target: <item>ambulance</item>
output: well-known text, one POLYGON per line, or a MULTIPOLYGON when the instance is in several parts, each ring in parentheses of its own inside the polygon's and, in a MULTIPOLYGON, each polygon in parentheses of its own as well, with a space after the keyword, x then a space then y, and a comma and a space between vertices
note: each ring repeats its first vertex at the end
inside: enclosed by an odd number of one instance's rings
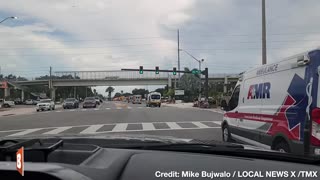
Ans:
POLYGON ((221 104, 225 111, 221 125, 222 129, 222 140, 228 142, 240 142, 282 152, 286 152, 296 154, 305 154, 320 155, 320 85, 319 81, 320 69, 320 48, 293 56, 278 62, 251 69, 241 74, 228 103, 221 104))

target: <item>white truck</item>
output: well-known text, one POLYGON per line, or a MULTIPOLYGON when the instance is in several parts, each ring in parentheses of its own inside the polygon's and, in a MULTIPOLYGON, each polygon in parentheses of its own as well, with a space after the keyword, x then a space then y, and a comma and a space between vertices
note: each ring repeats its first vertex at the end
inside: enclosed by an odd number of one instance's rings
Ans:
POLYGON ((0 103, 1 107, 6 107, 6 108, 15 106, 15 105, 14 101, 4 99, 0 99, 0 103))
POLYGON ((155 92, 150 92, 152 93, 148 94, 146 101, 146 106, 149 107, 153 106, 160 107, 161 107, 161 93, 155 92))

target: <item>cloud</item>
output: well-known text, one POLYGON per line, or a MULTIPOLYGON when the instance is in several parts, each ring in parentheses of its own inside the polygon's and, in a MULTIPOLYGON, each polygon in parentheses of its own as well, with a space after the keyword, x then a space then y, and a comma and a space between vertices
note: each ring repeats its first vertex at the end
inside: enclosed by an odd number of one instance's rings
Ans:
MULTIPOLYGON (((140 0, 133 1, 117 0, 93 0, 89 1, 63 0, 52 1, 48 0, 30 0, 22 6, 21 1, 13 0, 0 2, 0 12, 3 17, 12 15, 19 16, 19 20, 9 21, 0 25, 0 52, 2 72, 14 72, 30 76, 37 76, 42 73, 48 73, 48 67, 53 66, 55 70, 116 70, 124 67, 133 68, 142 65, 147 68, 153 68, 158 65, 163 69, 170 69, 177 64, 177 29, 180 29, 180 48, 186 50, 199 59, 205 59, 204 66, 209 67, 209 73, 238 73, 261 63, 261 2, 250 0, 203 0, 199 1, 191 0, 164 0, 160 1, 140 0)), ((308 32, 319 29, 317 10, 320 4, 316 1, 268 0, 267 5, 268 37, 268 61, 273 62, 277 60, 309 48, 318 43, 309 41, 298 41, 305 39, 318 39, 316 34, 287 35, 286 33, 308 32), (273 35, 279 33, 284 35, 273 35)), ((185 66, 193 68, 198 66, 197 62, 181 51, 181 69, 185 66)))

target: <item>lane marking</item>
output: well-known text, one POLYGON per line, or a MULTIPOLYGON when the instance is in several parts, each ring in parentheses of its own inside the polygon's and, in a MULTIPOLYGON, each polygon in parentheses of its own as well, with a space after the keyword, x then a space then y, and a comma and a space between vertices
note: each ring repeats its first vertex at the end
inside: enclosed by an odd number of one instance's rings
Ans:
POLYGON ((30 129, 20 132, 9 135, 7 136, 20 136, 35 132, 39 130, 41 130, 41 128, 36 128, 38 129, 30 129))
POLYGON ((211 121, 216 124, 221 125, 222 121, 211 121))
POLYGON ((142 107, 136 107, 140 109, 140 108, 144 108, 142 107))
POLYGON ((63 112, 59 110, 60 111, 55 111, 58 112, 63 112))
POLYGON ((112 108, 105 108, 106 110, 110 110, 112 108))
POLYGON ((72 128, 73 127, 60 127, 55 129, 54 129, 50 131, 43 133, 44 134, 58 134, 62 132, 72 128))
POLYGON ((182 127, 181 127, 175 122, 168 122, 166 123, 170 128, 171 129, 182 129, 182 127))
POLYGON ((120 124, 116 124, 114 128, 113 127, 112 132, 122 131, 126 131, 128 124, 129 123, 118 123, 120 124))
POLYGON ((96 108, 94 110, 96 111, 100 109, 96 108))
POLYGON ((87 111, 87 109, 81 109, 81 111, 87 111))
POLYGON ((76 110, 73 109, 68 111, 73 112, 76 110))
POLYGON ((127 109, 132 109, 132 107, 127 107, 127 109))
POLYGON ((191 123, 199 127, 200 128, 206 128, 210 127, 200 122, 193 122, 191 123))
POLYGON ((143 130, 155 130, 155 128, 153 124, 151 123, 142 123, 142 126, 143 130))
POLYGON ((92 125, 90 126, 84 130, 79 133, 82 134, 91 134, 96 133, 96 131, 102 127, 104 126, 102 125, 92 125))
POLYGON ((119 109, 117 110, 122 109, 122 107, 118 107, 115 109, 119 109))

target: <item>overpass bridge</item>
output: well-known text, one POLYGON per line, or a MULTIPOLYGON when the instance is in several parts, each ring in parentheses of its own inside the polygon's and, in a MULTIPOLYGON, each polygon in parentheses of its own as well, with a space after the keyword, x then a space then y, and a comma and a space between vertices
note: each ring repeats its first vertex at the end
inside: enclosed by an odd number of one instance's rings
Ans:
MULTIPOLYGON (((144 72, 143 74, 139 74, 139 72, 121 71, 57 71, 52 74, 51 79, 50 76, 46 76, 46 79, 42 80, 40 78, 35 80, 25 81, 14 81, 14 83, 20 86, 45 85, 50 85, 50 78, 52 82, 52 87, 79 86, 125 86, 148 85, 170 85, 176 80, 178 80, 178 76, 175 76, 171 73, 163 72, 159 72, 159 74, 155 74, 154 72, 144 72)), ((226 78, 228 82, 236 82, 238 79, 238 74, 209 74, 209 82, 218 82, 225 81, 226 78)), ((203 74, 201 79, 204 80, 203 74)), ((183 74, 181 72, 181 77, 183 74)))
MULTIPOLYGON (((139 72, 133 71, 56 71, 50 76, 46 75, 35 80, 25 81, 14 81, 14 83, 21 87, 26 87, 30 86, 39 85, 49 86, 51 90, 53 100, 55 96, 55 91, 56 87, 65 87, 70 86, 74 87, 85 86, 133 86, 156 85, 169 85, 170 88, 176 80, 178 83, 178 76, 171 73, 165 72, 159 72, 159 74, 155 74, 155 72, 149 72, 145 71, 143 74, 139 74, 139 72)), ((238 74, 209 74, 209 82, 222 82, 225 84, 232 82, 236 82, 238 79, 238 74)), ((204 80, 204 76, 202 74, 201 79, 204 80)), ((183 76, 183 73, 180 74, 183 76)))

